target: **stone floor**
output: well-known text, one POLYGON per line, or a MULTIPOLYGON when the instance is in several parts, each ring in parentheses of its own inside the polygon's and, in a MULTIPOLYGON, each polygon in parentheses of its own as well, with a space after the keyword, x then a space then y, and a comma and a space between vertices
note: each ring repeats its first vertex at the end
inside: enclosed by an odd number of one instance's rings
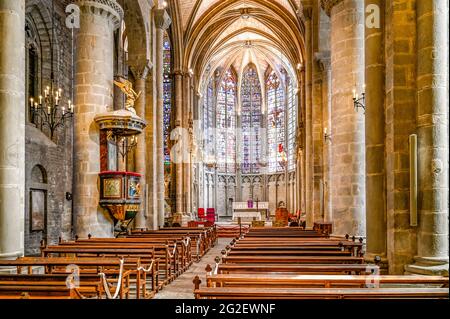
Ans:
POLYGON ((221 252, 232 239, 228 238, 219 238, 218 243, 215 247, 211 248, 210 250, 198 263, 194 262, 188 270, 168 285, 163 288, 160 292, 156 294, 155 299, 194 299, 194 293, 193 295, 194 287, 193 280, 196 275, 198 275, 202 281, 202 286, 205 282, 206 273, 205 268, 208 263, 212 266, 215 264, 214 260, 216 256, 220 256, 221 252))

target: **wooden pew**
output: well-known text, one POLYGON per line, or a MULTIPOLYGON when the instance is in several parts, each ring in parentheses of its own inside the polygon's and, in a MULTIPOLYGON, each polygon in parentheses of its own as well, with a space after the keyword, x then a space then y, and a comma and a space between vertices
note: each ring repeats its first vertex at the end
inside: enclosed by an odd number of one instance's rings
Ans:
MULTIPOLYGON (((372 268, 366 264, 327 264, 323 265, 319 264, 247 264, 218 264, 215 272, 219 274, 298 274, 354 274, 358 275, 363 274, 370 274, 372 268)), ((213 269, 208 264, 206 271, 210 273, 213 269)))
POLYGON ((194 293, 196 298, 229 299, 383 299, 448 298, 448 282, 448 278, 423 276, 378 276, 378 266, 365 264, 362 255, 363 240, 354 237, 338 238, 312 231, 303 231, 299 229, 275 228, 253 228, 245 236, 234 240, 222 252, 223 258, 216 257, 216 266, 214 270, 208 265, 206 269, 207 273, 207 287, 201 289, 198 275, 194 280, 195 288, 194 293))
POLYGON ((222 262, 225 264, 229 263, 236 264, 303 264, 361 264, 365 261, 362 257, 344 256, 261 256, 230 256, 222 257, 222 262))
POLYGON ((204 255, 210 248, 214 246, 217 240, 217 234, 214 228, 183 228, 162 228, 156 231, 146 230, 133 230, 128 237, 133 237, 139 235, 152 235, 156 236, 175 235, 179 235, 190 236, 193 241, 197 244, 197 240, 199 243, 200 257, 204 255))
POLYGON ((195 289, 194 294, 196 299, 290 299, 304 299, 308 300, 327 299, 357 299, 361 300, 374 299, 449 299, 449 292, 447 288, 424 288, 420 289, 414 288, 374 288, 370 289, 366 288, 289 288, 252 288, 230 287, 208 288, 195 289))
MULTIPOLYGON (((141 265, 145 268, 152 264, 155 259, 154 266, 163 268, 162 273, 163 279, 159 274, 156 280, 160 289, 163 285, 174 279, 173 269, 170 256, 169 248, 163 244, 160 248, 164 250, 165 254, 162 260, 159 259, 160 255, 155 254, 155 246, 145 248, 141 247, 137 248, 133 247, 113 247, 110 245, 81 245, 71 242, 65 242, 55 246, 50 246, 41 249, 43 257, 56 256, 64 257, 68 255, 80 258, 83 257, 104 257, 108 258, 115 257, 128 259, 133 258, 138 258, 140 262, 139 266, 135 266, 131 269, 137 281, 142 274, 138 269, 141 265)), ((140 281, 136 283, 139 285, 140 281)))
MULTIPOLYGON (((88 294, 99 293, 98 297, 102 298, 102 292, 106 292, 103 288, 102 282, 98 275, 100 272, 109 275, 105 278, 109 282, 117 281, 120 286, 118 293, 120 298, 129 297, 130 291, 130 277, 131 271, 124 270, 120 278, 119 273, 121 263, 121 259, 101 258, 74 258, 52 257, 48 258, 42 257, 22 257, 15 260, 4 260, 0 261, 0 267, 15 267, 17 274, 6 274, 1 276, 4 287, 11 287, 16 285, 21 285, 25 288, 19 290, 22 292, 27 292, 26 287, 51 286, 55 286, 59 289, 53 289, 59 294, 68 289, 66 279, 72 274, 66 270, 71 266, 76 266, 80 272, 80 280, 81 288, 88 294), (41 267, 45 274, 33 274, 32 272, 34 267, 41 267), (90 274, 97 277, 97 281, 93 280, 93 276, 87 277, 84 274, 90 274), (18 278, 23 278, 26 280, 14 281, 18 278), (82 282, 81 279, 88 279, 82 282), (64 278, 64 280, 57 280, 64 278)), ((44 289, 32 288, 34 292, 33 295, 45 294, 44 289)), ((4 288, 6 292, 13 288, 4 288)))
POLYGON ((217 229, 215 225, 212 227, 167 227, 161 228, 158 230, 166 232, 177 231, 184 231, 188 233, 192 233, 205 231, 206 238, 210 243, 211 247, 214 247, 217 243, 218 238, 217 229))
POLYGON ((59 245, 71 246, 102 247, 100 248, 111 247, 123 249, 150 249, 154 251, 154 258, 160 260, 160 265, 163 273, 162 273, 167 283, 173 280, 189 267, 190 261, 189 247, 185 247, 184 241, 154 241, 150 239, 145 241, 141 240, 138 242, 137 240, 129 238, 110 238, 106 239, 100 238, 89 238, 91 239, 79 240, 75 242, 64 242, 59 245))
POLYGON ((256 249, 277 250, 302 249, 301 247, 308 247, 312 250, 320 250, 330 248, 333 250, 338 249, 351 252, 353 256, 362 257, 362 251, 363 243, 361 242, 341 240, 321 239, 315 239, 309 238, 290 240, 286 241, 278 238, 271 238, 267 240, 253 240, 244 238, 240 240, 230 242, 229 248, 235 250, 252 250, 256 249))
MULTIPOLYGON (((448 277, 434 276, 406 276, 384 275, 377 276, 357 275, 283 275, 257 274, 233 274, 229 275, 219 274, 217 275, 207 275, 206 280, 207 287, 256 287, 293 288, 297 287, 302 288, 343 288, 348 287, 363 288, 370 287, 374 284, 382 288, 387 286, 422 285, 430 285, 436 288, 443 288, 448 287, 449 280, 448 277)), ((195 289, 200 289, 199 284, 200 284, 198 275, 194 281, 195 289)))
POLYGON ((87 244, 91 245, 95 243, 102 244, 111 244, 119 246, 122 245, 145 245, 146 247, 154 245, 168 245, 169 249, 173 250, 176 245, 177 249, 177 255, 180 259, 181 263, 181 270, 183 271, 187 270, 192 263, 191 242, 190 238, 186 236, 187 237, 165 238, 138 237, 132 238, 125 237, 117 238, 98 238, 80 239, 76 240, 76 244, 87 244))
MULTIPOLYGON (((184 238, 188 237, 190 242, 191 247, 190 256, 195 257, 198 262, 205 253, 204 245, 201 238, 201 234, 191 234, 186 236, 179 234, 160 234, 162 233, 152 234, 141 233, 139 234, 135 234, 129 235, 125 238, 136 239, 144 239, 158 241, 158 240, 163 241, 171 241, 178 240, 182 241, 184 238)), ((189 258, 192 260, 192 257, 189 258)))
POLYGON ((6 284, 0 283, 0 299, 84 299, 83 294, 87 294, 93 292, 88 288, 73 288, 71 289, 63 285, 52 282, 37 283, 39 285, 32 285, 33 282, 11 282, 6 284))
POLYGON ((249 250, 241 251, 233 249, 227 253, 227 256, 288 256, 351 256, 351 251, 332 250, 334 249, 326 250, 310 250, 312 249, 307 250, 303 249, 277 250, 271 250, 261 249, 249 250))

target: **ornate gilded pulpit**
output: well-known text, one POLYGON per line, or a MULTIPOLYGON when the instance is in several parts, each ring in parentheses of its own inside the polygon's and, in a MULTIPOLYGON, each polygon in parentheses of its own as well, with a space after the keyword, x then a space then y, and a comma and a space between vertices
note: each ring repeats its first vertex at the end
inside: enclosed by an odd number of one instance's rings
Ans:
POLYGON ((115 220, 120 221, 128 221, 133 219, 139 211, 141 200, 141 175, 133 172, 121 172, 107 171, 99 174, 100 178, 100 205, 108 209, 108 210, 115 220))
POLYGON ((129 153, 137 146, 138 135, 141 134, 146 126, 146 122, 130 110, 123 109, 98 115, 95 119, 100 128, 100 160, 101 172, 99 173, 100 183, 100 200, 99 204, 107 210, 114 219, 116 230, 120 232, 126 231, 131 222, 139 212, 142 202, 141 175, 137 173, 118 169, 120 158, 125 161, 129 153))

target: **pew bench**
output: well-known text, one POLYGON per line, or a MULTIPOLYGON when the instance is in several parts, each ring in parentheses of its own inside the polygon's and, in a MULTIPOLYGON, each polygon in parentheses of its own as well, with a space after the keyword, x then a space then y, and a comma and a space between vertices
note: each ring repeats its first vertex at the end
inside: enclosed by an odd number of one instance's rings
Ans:
POLYGON ((356 299, 360 300, 375 299, 449 299, 449 292, 447 288, 423 288, 419 289, 415 288, 345 288, 267 288, 261 289, 261 287, 255 288, 229 287, 206 288, 196 289, 194 293, 196 299, 291 299, 304 299, 308 300, 327 299, 356 299))
MULTIPOLYGON (((281 275, 255 274, 235 274, 229 275, 220 274, 216 275, 206 275, 206 281, 207 287, 257 287, 292 288, 296 287, 309 288, 343 288, 347 287, 364 288, 377 286, 381 288, 395 286, 395 287, 409 285, 423 285, 432 286, 435 288, 443 288, 448 287, 449 280, 448 277, 434 276, 405 276, 385 275, 373 276, 361 275, 357 276, 347 275, 281 275)), ((194 281, 195 289, 199 289, 200 281, 198 275, 194 281)))
POLYGON ((222 263, 227 264, 227 263, 238 264, 246 263, 255 264, 361 264, 365 261, 362 257, 344 256, 263 256, 260 255, 256 256, 230 256, 222 257, 222 263))
MULTIPOLYGON (((0 261, 0 267, 15 267, 17 274, 8 274, 2 275, 3 282, 5 287, 11 287, 20 283, 25 287, 37 287, 41 284, 45 286, 50 283, 60 289, 53 289, 58 293, 67 288, 66 278, 75 271, 73 266, 78 267, 81 280, 86 273, 97 277, 97 281, 86 281, 88 294, 99 293, 101 298, 102 292, 106 292, 98 273, 104 273, 109 288, 116 289, 109 284, 115 282, 120 283, 120 289, 117 293, 122 300, 125 297, 129 298, 130 292, 130 279, 131 271, 125 269, 120 278, 119 273, 121 262, 119 259, 115 259, 99 258, 95 259, 91 258, 75 258, 53 257, 48 258, 42 257, 22 257, 15 260, 4 260, 0 261), (45 274, 33 274, 32 272, 34 267, 42 267, 45 274), (19 278, 23 275, 26 281, 14 281, 15 278, 19 278), (64 276, 64 280, 59 282, 58 277, 64 276), (10 275, 12 279, 7 279, 10 275), (24 275, 23 270, 27 272, 24 275)), ((41 293, 45 295, 43 289, 32 288, 34 296, 41 293)), ((17 290, 23 292, 27 292, 25 288, 17 290)), ((84 282, 80 281, 84 289, 84 282)))
POLYGON ((45 282, 38 285, 33 285, 32 282, 9 282, 5 284, 0 283, 0 299, 85 299, 84 295, 96 293, 90 288, 73 288, 71 289, 66 286, 57 284, 50 282, 45 282))
MULTIPOLYGON (((218 264, 215 272, 219 274, 259 274, 263 273, 272 274, 335 274, 339 275, 352 274, 358 275, 365 274, 370 274, 373 267, 373 265, 363 264, 328 264, 324 265, 318 264, 250 264, 218 264)), ((211 272, 212 268, 208 264, 206 271, 211 272)))
POLYGON ((131 254, 140 258, 142 264, 150 264, 153 259, 160 259, 161 275, 168 282, 169 282, 176 278, 181 272, 181 264, 183 259, 178 250, 181 246, 179 246, 175 243, 164 243, 154 244, 140 243, 136 244, 132 243, 125 243, 115 242, 113 238, 111 241, 105 241, 105 242, 85 240, 73 242, 63 242, 56 246, 51 246, 41 250, 47 254, 57 252, 60 254, 66 254, 63 252, 68 250, 60 247, 66 247, 78 251, 77 256, 84 255, 89 249, 89 251, 101 253, 101 255, 118 255, 122 256, 128 252, 131 254))

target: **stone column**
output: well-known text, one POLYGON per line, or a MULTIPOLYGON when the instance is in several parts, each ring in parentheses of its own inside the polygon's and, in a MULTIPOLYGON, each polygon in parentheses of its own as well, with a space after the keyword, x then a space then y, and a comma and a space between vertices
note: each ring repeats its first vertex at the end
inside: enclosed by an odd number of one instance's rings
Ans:
POLYGON ((313 60, 312 51, 312 7, 305 7, 303 11, 303 17, 305 24, 305 83, 305 93, 306 103, 305 107, 306 113, 305 123, 306 129, 305 160, 305 166, 306 177, 305 175, 306 189, 305 191, 306 195, 306 229, 312 229, 314 222, 313 190, 314 184, 314 175, 313 140, 313 116, 312 93, 312 77, 313 71, 312 58, 313 60))
MULTIPOLYGON (((181 130, 183 121, 183 72, 179 70, 174 72, 175 74, 175 97, 176 115, 176 119, 175 124, 176 128, 181 130)), ((175 163, 176 177, 176 213, 184 213, 184 204, 183 181, 183 163, 175 163)), ((177 143, 182 143, 182 138, 181 140, 177 143)))
MULTIPOLYGON (((146 192, 146 164, 147 160, 146 151, 146 135, 145 132, 138 136, 138 144, 135 150, 135 171, 143 176, 141 180, 141 194, 142 202, 139 213, 137 215, 135 221, 135 228, 146 228, 147 226, 146 220, 148 207, 146 206, 148 194, 146 192)), ((135 108, 137 115, 143 119, 146 119, 146 79, 150 69, 149 61, 142 62, 142 61, 128 62, 131 72, 133 73, 135 80, 135 90, 138 94, 141 92, 139 99, 135 102, 135 108)), ((146 130, 152 129, 149 122, 146 130)))
MULTIPOLYGON (((192 183, 191 178, 191 150, 190 145, 185 145, 186 150, 189 154, 188 158, 188 162, 183 162, 183 186, 185 203, 184 211, 187 215, 191 213, 191 187, 192 183)), ((192 118, 193 115, 191 111, 191 76, 189 73, 185 73, 183 84, 184 93, 183 94, 183 128, 187 131, 189 131, 192 118)), ((186 141, 190 141, 191 137, 190 135, 186 141)))
POLYGON ((0 46, 0 180, 0 259, 12 259, 24 255, 24 242, 25 160, 25 77, 24 73, 25 67, 25 0, 1 0, 0 5, 0 27, 1 31, 0 46))
POLYGON ((313 169, 314 167, 313 176, 313 204, 312 204, 314 215, 314 221, 323 221, 324 217, 323 210, 323 169, 324 165, 323 158, 323 151, 324 147, 323 142, 323 108, 326 102, 323 99, 323 72, 320 60, 315 56, 314 66, 312 95, 313 99, 312 105, 313 111, 312 119, 313 125, 312 133, 313 145, 313 169))
POLYGON ((385 84, 384 25, 385 25, 384 10, 385 5, 384 0, 365 0, 365 6, 376 5, 380 10, 380 26, 366 24, 365 33, 365 60, 366 100, 365 138, 366 150, 366 230, 367 240, 365 257, 368 262, 373 262, 375 256, 381 256, 383 265, 387 262, 386 242, 387 238, 386 194, 385 151, 385 107, 384 103, 385 91, 385 84))
MULTIPOLYGON (((147 227, 150 229, 158 229, 158 187, 156 177, 157 162, 156 159, 157 154, 156 143, 156 126, 157 95, 156 82, 156 67, 153 67, 146 81, 146 112, 145 112, 147 124, 148 125, 144 132, 146 141, 146 188, 148 191, 145 199, 147 202, 146 212, 147 218, 147 227)), ((156 56, 155 52, 156 46, 153 46, 153 62, 156 56)), ((153 38, 156 39, 156 30, 152 33, 154 34, 153 38)))
POLYGON ((301 82, 299 94, 299 104, 302 111, 299 115, 299 129, 300 133, 298 136, 298 144, 301 145, 298 156, 299 160, 300 186, 300 197, 299 206, 303 215, 306 211, 306 176, 305 153, 305 146, 306 142, 305 125, 306 103, 305 92, 306 88, 305 79, 305 72, 303 67, 300 73, 301 82))
POLYGON ((80 21, 80 28, 77 33, 76 41, 77 53, 75 59, 76 69, 75 80, 74 141, 74 162, 75 166, 74 177, 74 211, 76 215, 76 234, 83 238, 90 234, 96 237, 111 237, 113 233, 113 225, 112 220, 107 211, 99 206, 98 174, 100 169, 99 129, 94 120, 95 115, 112 110, 113 106, 113 68, 114 30, 119 27, 123 12, 120 6, 114 1, 87 1, 77 0, 73 2, 81 8, 80 21))
POLYGON ((449 166, 448 109, 449 111, 448 90, 448 0, 430 0, 416 2, 417 18, 417 54, 418 58, 417 77, 418 100, 417 113, 418 156, 419 212, 419 225, 417 237, 418 249, 415 264, 406 267, 407 272, 421 274, 448 275, 449 262, 448 223, 449 166))
POLYGON ((156 81, 157 101, 155 126, 156 156, 156 179, 154 189, 156 189, 157 195, 157 207, 158 223, 160 227, 164 227, 165 207, 164 161, 164 119, 163 74, 163 50, 164 32, 167 30, 171 23, 171 18, 165 9, 156 9, 155 14, 156 38, 156 81))
POLYGON ((365 236, 365 136, 364 113, 361 109, 355 110, 353 102, 353 88, 358 93, 362 93, 364 81, 364 1, 358 0, 321 0, 322 6, 331 18, 331 58, 332 78, 331 82, 332 88, 332 178, 333 182, 332 193, 334 233, 338 235, 348 234, 358 236, 365 236))
POLYGON ((332 187, 330 170, 331 166, 331 143, 332 139, 330 130, 331 124, 331 68, 330 51, 324 51, 316 54, 316 58, 319 62, 322 72, 322 128, 320 133, 323 144, 322 155, 323 159, 322 163, 323 167, 323 222, 332 222, 332 215, 331 196, 330 192, 332 187))

